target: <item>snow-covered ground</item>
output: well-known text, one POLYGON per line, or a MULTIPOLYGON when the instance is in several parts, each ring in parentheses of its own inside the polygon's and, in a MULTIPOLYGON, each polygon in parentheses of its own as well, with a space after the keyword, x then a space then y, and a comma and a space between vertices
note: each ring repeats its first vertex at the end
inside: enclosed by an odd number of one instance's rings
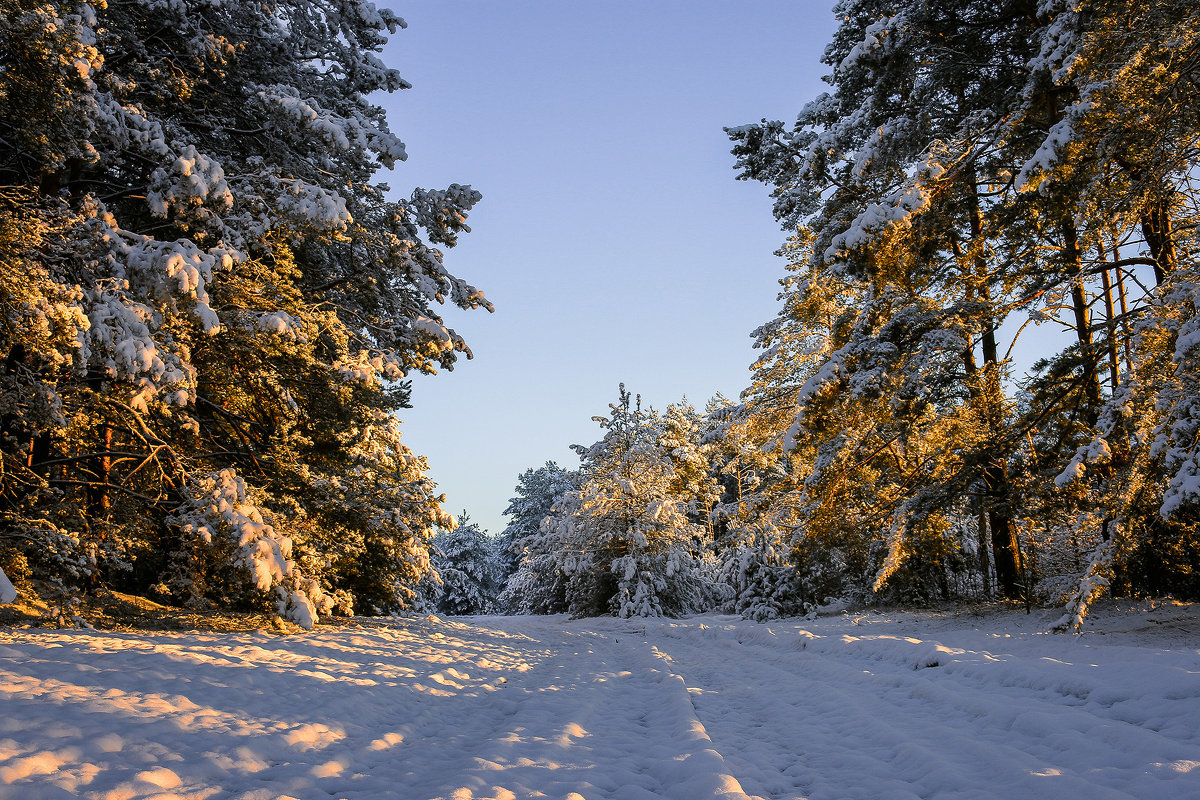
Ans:
POLYGON ((1120 610, 1109 604, 1082 637, 1040 633, 1055 613, 973 615, 873 613, 757 624, 717 615, 676 621, 567 620, 563 617, 375 620, 288 636, 269 634, 0 630, 0 799, 62 798, 299 798, 611 798, 615 800, 735 798, 1080 798, 1200 798, 1200 610, 1171 603, 1120 610))

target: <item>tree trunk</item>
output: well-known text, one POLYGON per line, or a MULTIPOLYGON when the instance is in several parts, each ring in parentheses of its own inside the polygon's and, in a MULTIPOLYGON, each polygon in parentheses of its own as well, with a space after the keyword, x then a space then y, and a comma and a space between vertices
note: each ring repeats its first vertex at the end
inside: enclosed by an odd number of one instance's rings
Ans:
POLYGON ((108 423, 102 423, 99 438, 101 455, 96 457, 94 466, 95 476, 95 482, 89 489, 89 512, 93 519, 106 519, 111 509, 111 497, 108 487, 111 481, 112 458, 110 454, 112 449, 113 435, 113 426, 108 423))
POLYGON ((989 466, 985 473, 989 496, 999 500, 988 507, 988 520, 991 532, 992 555, 998 584, 1005 597, 1009 599, 1020 599, 1022 591, 1020 561, 1016 531, 1011 508, 1006 501, 1012 495, 1005 464, 1001 462, 989 466))
MULTIPOLYGON (((1123 270, 1118 269, 1115 276, 1119 302, 1123 349, 1126 372, 1132 372, 1133 368, 1132 349, 1132 337, 1129 323, 1127 298, 1125 286, 1125 278, 1123 270)), ((1114 245, 1113 262, 1120 261, 1119 252, 1114 245)))
MULTIPOLYGON (((995 441, 1001 437, 1004 421, 1004 399, 1000 373, 1001 363, 996 335, 996 323, 991 311, 991 296, 987 261, 983 246, 983 220, 975 176, 970 176, 969 216, 974 250, 973 259, 979 299, 989 309, 981 332, 982 375, 977 387, 990 438, 995 441)), ((991 463, 985 468, 983 476, 989 499, 987 514, 991 533, 992 560, 995 567, 998 586, 1006 598, 1015 599, 1019 596, 1019 557, 1012 513, 1011 486, 1008 477, 1006 455, 993 453, 991 463)))
POLYGON ((1142 211, 1141 220, 1142 232, 1152 257, 1156 263, 1155 270, 1156 281, 1161 284, 1167 275, 1174 271, 1177 261, 1172 220, 1170 215, 1169 204, 1166 200, 1151 200, 1142 211))
POLYGON ((990 562, 986 512, 986 502, 984 493, 981 489, 977 497, 978 509, 977 542, 979 566, 981 573, 984 598, 990 598, 992 593, 991 582, 991 566, 990 562))
POLYGON ((44 463, 49 460, 51 452, 51 440, 49 435, 39 433, 32 436, 29 446, 26 465, 32 471, 44 475, 44 463))
POLYGON ((1005 597, 1009 599, 1019 599, 1022 594, 1020 575, 1018 544, 1014 525, 1011 514, 989 511, 989 521, 991 525, 991 541, 997 581, 1005 597))
POLYGON ((1113 295, 1113 287, 1108 270, 1104 269, 1101 274, 1102 278, 1103 297, 1105 306, 1110 387, 1115 392, 1120 384, 1120 373, 1118 341, 1113 295))
POLYGON ((1092 335, 1087 295, 1082 284, 1082 256, 1075 227, 1071 222, 1064 222, 1062 226, 1064 241, 1064 273, 1072 280, 1071 297, 1077 337, 1084 360, 1083 365, 1084 371, 1083 378, 1085 395, 1089 407, 1084 411, 1089 425, 1094 425, 1098 416, 1101 399, 1100 387, 1096 364, 1094 341, 1092 335))

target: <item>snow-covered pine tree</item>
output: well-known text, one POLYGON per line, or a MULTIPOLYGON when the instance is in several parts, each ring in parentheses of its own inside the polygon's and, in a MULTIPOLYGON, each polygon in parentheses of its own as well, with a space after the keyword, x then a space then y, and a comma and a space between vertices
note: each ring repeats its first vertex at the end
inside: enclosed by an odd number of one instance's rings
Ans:
POLYGON ((377 54, 403 20, 367 1, 280 0, 263 4, 226 4, 204 0, 105 2, 0 0, 0 248, 4 249, 0 310, 9 323, 0 335, 4 475, 0 502, 4 547, 24 551, 43 576, 159 590, 182 601, 219 602, 275 595, 286 612, 298 591, 318 605, 320 587, 352 592, 362 608, 402 607, 411 584, 428 568, 427 543, 436 527, 448 521, 418 459, 401 442, 392 413, 406 404, 405 372, 451 367, 467 346, 433 310, 440 303, 490 308, 480 291, 445 271, 439 246, 453 246, 479 193, 458 184, 395 201, 372 176, 406 158, 404 148, 369 95, 408 86, 377 54), (271 586, 253 579, 255 562, 271 561, 271 586))
POLYGON ((595 417, 605 432, 602 439, 590 447, 574 446, 582 460, 580 487, 562 498, 546 527, 559 546, 556 557, 565 581, 565 596, 569 611, 576 616, 612 614, 619 616, 675 616, 707 609, 715 599, 713 584, 702 560, 707 546, 706 527, 688 519, 688 510, 707 501, 704 495, 689 494, 693 487, 706 485, 702 478, 694 485, 688 481, 686 451, 675 438, 685 427, 677 425, 667 434, 662 417, 652 410, 645 410, 622 386, 608 417, 595 417))
MULTIPOLYGON (((662 416, 658 447, 666 453, 673 467, 674 476, 668 491, 686 501, 685 512, 689 520, 706 528, 704 542, 711 542, 713 535, 711 512, 721 495, 720 485, 711 462, 714 446, 706 441, 707 421, 685 398, 678 403, 669 404, 662 416)), ((697 557, 701 554, 699 546, 696 550, 697 557)))
MULTIPOLYGON (((1135 336, 1136 320, 1153 318, 1158 296, 1183 302, 1164 318, 1187 319, 1188 295, 1153 289, 1180 269, 1195 206, 1188 176, 1195 168, 1195 62, 1189 58, 1198 25, 1195 4, 1077 3, 1023 0, 996 3, 844 0, 835 9, 841 24, 825 55, 833 91, 809 104, 790 129, 775 121, 730 130, 742 175, 773 186, 777 215, 788 228, 805 222, 813 238, 805 294, 842 294, 847 314, 817 322, 812 332, 830 331, 831 348, 801 388, 788 438, 795 448, 812 447, 812 472, 787 503, 797 510, 797 539, 829 552, 819 532, 866 531, 878 589, 958 569, 963 552, 974 549, 985 584, 991 567, 1007 597, 1027 594, 1038 560, 1018 547, 1018 532, 1034 542, 1043 512, 1104 508, 1089 518, 1087 535, 1102 543, 1082 585, 1095 589, 1117 550, 1135 550, 1112 542, 1165 537, 1144 512, 1156 491, 1153 458, 1138 451, 1156 424, 1141 414, 1153 408, 1189 409, 1137 382, 1139 355, 1153 363, 1152 348, 1172 348, 1168 338, 1135 336), (1008 394, 1007 357, 999 326, 1013 315, 1062 326, 1072 340, 1047 360, 1018 404, 1008 394), (1048 476, 1074 477, 1088 461, 1096 462, 1091 490, 1060 493, 1048 476), (979 547, 965 539, 970 514, 977 514, 979 547), (1108 411, 1100 378, 1108 375, 1108 411)), ((1158 431, 1188 430, 1179 418, 1158 431)), ((1173 463, 1190 463, 1183 446, 1173 463)))
MULTIPOLYGON (((988 469, 987 437, 960 435, 980 428, 978 405, 1003 408, 983 386, 1000 386, 994 334, 1002 318, 995 312, 1005 277, 989 261, 975 203, 980 172, 994 159, 994 139, 986 134, 1002 115, 993 109, 1020 88, 1004 65, 1021 54, 1020 14, 1006 5, 985 12, 966 3, 924 4, 846 0, 835 9, 841 24, 825 55, 834 91, 808 104, 790 132, 777 122, 730 130, 744 175, 776 185, 777 215, 790 227, 805 221, 801 237, 811 242, 797 307, 834 304, 845 311, 808 321, 796 340, 829 338, 819 370, 803 359, 795 367, 807 376, 796 397, 800 413, 789 426, 793 446, 806 437, 814 448, 815 470, 807 477, 801 505, 838 528, 868 533, 866 543, 889 541, 893 567, 915 550, 904 545, 911 532, 943 525, 938 519, 962 503, 965 472, 988 469), (945 454, 932 462, 907 456, 910 443, 930 444, 939 437, 945 454), (974 377, 977 347, 984 357, 983 382, 974 377), (847 523, 861 505, 871 517, 847 523), (958 55, 970 50, 973 67, 958 55)), ((997 564, 1007 568, 1018 563, 1007 520, 996 514, 997 564)), ((820 541, 819 526, 802 525, 801 540, 820 541)), ((1006 591, 1016 592, 1015 568, 1004 571, 1006 591)), ((989 438, 998 439, 1004 428, 995 425, 989 438)), ((878 585, 893 571, 891 566, 879 573, 878 585)), ((1003 475, 991 481, 1004 494, 1003 475)), ((785 316, 777 326, 783 332, 791 324, 785 316)))
POLYGON ((434 565, 441 580, 441 588, 436 603, 437 612, 451 615, 493 614, 497 609, 497 597, 499 589, 499 566, 492 540, 476 523, 471 522, 465 512, 459 516, 454 530, 442 530, 434 539, 434 565))
POLYGON ((520 565, 529 543, 539 535, 542 522, 551 515, 555 504, 567 491, 576 488, 578 475, 559 466, 553 460, 536 469, 530 468, 520 475, 515 490, 516 496, 510 499, 504 514, 511 521, 497 538, 497 548, 505 581, 520 565))
POLYGON ((1040 54, 1059 91, 1067 95, 1058 122, 1042 136, 1037 153, 1023 164, 1021 173, 1032 194, 1068 195, 1074 224, 1079 230, 1081 273, 1102 278, 1103 325, 1093 324, 1100 338, 1094 360, 1107 368, 1110 391, 1092 429, 1074 439, 1055 465, 1057 493, 1042 500, 1050 518, 1064 506, 1081 521, 1069 538, 1088 547, 1076 569, 1062 628, 1078 627, 1095 597, 1105 591, 1171 593, 1192 598, 1200 596, 1200 490, 1196 432, 1199 427, 1196 315, 1200 302, 1195 229, 1200 210, 1194 179, 1200 156, 1197 118, 1200 66, 1192 56, 1200 39, 1200 9, 1187 2, 1140 3, 1112 0, 1079 8, 1055 1, 1042 4, 1049 20, 1040 54))
MULTIPOLYGON (((508 614, 547 614, 566 613, 569 609, 567 590, 568 576, 564 568, 567 553, 572 552, 572 545, 567 542, 561 520, 576 513, 577 496, 573 485, 553 500, 550 514, 542 518, 537 532, 522 538, 521 558, 514 571, 507 575, 499 601, 508 614)), ((501 560, 509 557, 510 551, 506 547, 496 553, 501 560)))
POLYGON ((580 476, 578 472, 566 470, 549 460, 543 467, 527 470, 519 476, 515 493, 504 513, 511 521, 496 541, 496 556, 501 569, 503 588, 498 601, 508 613, 530 614, 560 613, 566 611, 565 582, 559 567, 557 554, 561 549, 556 533, 557 527, 551 519, 567 494, 578 487, 580 476))
MULTIPOLYGON (((719 583, 726 589, 725 610, 758 620, 769 619, 803 610, 791 550, 792 531, 783 519, 790 511, 783 500, 783 483, 791 480, 790 465, 804 463, 785 453, 777 440, 779 431, 759 417, 756 401, 748 400, 754 391, 747 390, 743 404, 734 405, 719 396, 708 404, 704 440, 709 449, 710 468, 723 492, 710 513, 710 526, 714 533, 713 547, 719 583)), ((768 406, 761 412, 769 417, 775 412, 768 406)))

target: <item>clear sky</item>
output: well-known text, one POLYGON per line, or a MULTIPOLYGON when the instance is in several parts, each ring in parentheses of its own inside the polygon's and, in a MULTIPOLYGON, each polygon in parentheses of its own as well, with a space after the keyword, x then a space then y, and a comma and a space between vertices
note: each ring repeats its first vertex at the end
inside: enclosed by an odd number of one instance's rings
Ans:
POLYGON ((685 396, 699 409, 718 391, 733 399, 748 384, 753 329, 774 317, 783 261, 772 254, 786 238, 772 218, 766 187, 736 180, 724 127, 770 118, 791 120, 806 101, 823 91, 821 54, 833 31, 832 0, 568 0, 418 0, 390 4, 410 25, 395 35, 384 56, 415 88, 383 99, 392 127, 407 144, 409 160, 383 179, 404 195, 414 186, 437 188, 468 182, 484 194, 471 219, 472 230, 445 257, 448 270, 481 288, 496 305, 496 313, 445 311, 448 324, 466 337, 476 357, 436 376, 414 378, 413 408, 402 413, 407 444, 426 458, 452 513, 465 510, 494 535, 506 525, 502 514, 520 473, 551 459, 573 469, 579 461, 568 445, 596 442, 601 432, 591 416, 606 414, 621 382, 658 409, 685 396))

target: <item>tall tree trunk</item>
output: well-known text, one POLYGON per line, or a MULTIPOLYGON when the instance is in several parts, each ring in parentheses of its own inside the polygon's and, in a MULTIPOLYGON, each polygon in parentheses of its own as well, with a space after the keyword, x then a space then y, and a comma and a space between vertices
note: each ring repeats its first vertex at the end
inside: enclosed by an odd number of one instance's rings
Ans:
POLYGON ((51 440, 48 434, 34 434, 30 440, 27 456, 26 466, 31 470, 40 474, 45 474, 45 462, 49 460, 51 452, 51 440))
MULTIPOLYGON (((993 443, 1000 440, 1004 425, 1005 402, 1001 377, 1001 362, 996 334, 996 320, 991 312, 992 304, 990 277, 984 243, 983 218, 975 174, 967 175, 969 188, 968 213, 972 237, 972 259, 977 297, 987 310, 981 333, 981 349, 983 362, 979 379, 975 383, 976 398, 983 410, 989 437, 993 443)), ((988 499, 987 514, 991 536, 991 553, 999 588, 1007 598, 1016 599, 1021 595, 1018 546, 1012 514, 1012 501, 1006 453, 992 453, 982 475, 988 499)), ((975 362, 973 352, 969 362, 975 362)))
POLYGON ((1169 202, 1163 198, 1150 201, 1143 210, 1141 216, 1141 229, 1152 257, 1156 263, 1155 268, 1156 281, 1160 283, 1175 269, 1177 261, 1174 239, 1174 234, 1169 202))
POLYGON ((1088 405, 1084 412, 1089 424, 1094 425, 1097 419, 1101 402, 1101 395, 1090 318, 1088 298, 1082 283, 1082 254, 1074 224, 1068 221, 1061 224, 1064 243, 1063 256, 1065 273, 1072 282, 1071 295, 1073 312, 1077 337, 1083 357, 1083 377, 1085 394, 1088 405))
MULTIPOLYGON (((1107 346, 1109 365, 1109 380, 1111 390, 1115 392, 1120 384, 1120 359, 1113 293, 1114 286, 1106 267, 1101 273, 1104 305, 1106 318, 1107 346)), ((1102 260, 1105 256, 1102 249, 1100 253, 1102 260)))
MULTIPOLYGON (((1129 312, 1125 284, 1125 274, 1123 268, 1116 268, 1115 273, 1115 280, 1119 303, 1121 336, 1125 366, 1125 370, 1128 374, 1133 371, 1132 348, 1132 335, 1129 323, 1129 312)), ((1114 236, 1112 258, 1114 263, 1120 262, 1121 258, 1119 244, 1114 236)))
POLYGON ((985 598, 990 598, 992 593, 991 584, 991 571, 986 513, 987 508, 985 494, 982 490, 977 494, 978 508, 977 537, 977 545, 979 565, 982 577, 982 587, 985 598))
POLYGON ((94 468, 95 476, 94 483, 89 489, 89 513, 93 519, 103 519, 107 518, 111 509, 111 496, 108 487, 111 481, 112 458, 110 454, 112 449, 113 435, 113 426, 106 422, 101 425, 99 440, 101 454, 95 458, 94 468))
POLYGON ((1022 594, 1020 560, 1016 530, 1010 503, 1011 491, 1006 461, 995 461, 983 473, 989 496, 995 501, 989 504, 987 513, 991 534, 992 556, 999 587, 1008 599, 1019 599, 1022 594))

